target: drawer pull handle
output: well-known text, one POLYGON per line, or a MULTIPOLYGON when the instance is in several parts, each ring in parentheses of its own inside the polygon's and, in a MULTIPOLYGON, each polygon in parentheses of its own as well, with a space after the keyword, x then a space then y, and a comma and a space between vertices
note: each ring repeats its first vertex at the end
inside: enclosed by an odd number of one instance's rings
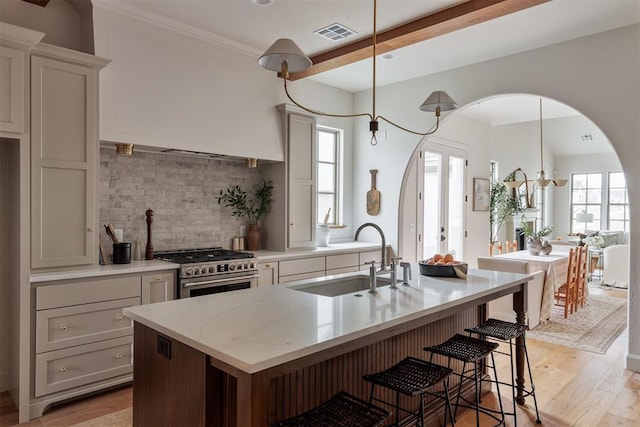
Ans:
POLYGON ((67 371, 67 368, 65 367, 61 367, 60 369, 59 367, 59 372, 63 373, 67 371))
POLYGON ((116 359, 122 359, 123 357, 123 355, 119 353, 115 355, 116 359))
POLYGON ((67 330, 67 325, 61 325, 60 328, 60 330, 64 331, 67 330))
POLYGON ((158 281, 162 281, 162 277, 161 276, 157 276, 156 279, 158 281))
POLYGON ((117 315, 116 318, 116 320, 120 321, 123 320, 123 316, 121 315, 117 315))
POLYGON ((94 227, 90 227, 87 229, 89 232, 93 232, 94 231, 94 227))

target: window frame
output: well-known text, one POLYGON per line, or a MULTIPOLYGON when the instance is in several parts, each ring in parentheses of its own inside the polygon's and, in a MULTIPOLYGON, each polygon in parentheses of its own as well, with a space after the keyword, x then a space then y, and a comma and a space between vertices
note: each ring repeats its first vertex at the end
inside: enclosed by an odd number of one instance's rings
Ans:
POLYGON ((595 224, 592 226, 598 229, 602 229, 602 224, 603 220, 602 216, 603 198, 603 194, 606 188, 606 184, 604 181, 605 176, 604 172, 581 172, 577 173, 572 173, 570 179, 571 183, 570 192, 570 212, 571 216, 570 221, 570 234, 583 233, 586 229, 590 229, 588 224, 595 224), (600 187, 598 188, 600 192, 600 203, 589 203, 589 191, 597 189, 594 187, 590 187, 588 175, 600 175, 600 187), (584 176, 585 178, 586 186, 578 191, 584 192, 584 203, 575 203, 574 201, 575 183, 576 176, 584 176), (585 209, 585 212, 594 214, 594 221, 583 226, 575 220, 577 210, 585 209), (580 230, 576 229, 577 226, 580 230))
POLYGON ((629 232, 630 221, 629 212, 629 206, 628 193, 626 181, 626 177, 622 171, 609 171, 607 174, 607 183, 606 187, 607 191, 606 199, 607 203, 606 209, 607 215, 607 230, 618 230, 611 227, 611 206, 622 206, 625 213, 623 220, 617 219, 615 221, 622 221, 624 225, 622 230, 619 231, 629 232), (618 190, 624 190, 624 203, 611 203, 611 189, 618 190), (624 181, 624 187, 618 187, 612 188, 611 183, 612 182, 611 177, 613 174, 617 174, 621 175, 624 181))
POLYGON ((334 200, 334 208, 331 216, 334 220, 328 222, 328 226, 341 226, 342 222, 342 205, 343 183, 343 147, 344 131, 340 129, 317 125, 316 130, 318 143, 316 149, 316 180, 317 184, 315 198, 316 196, 317 223, 322 225, 326 212, 320 212, 319 196, 328 194, 333 196, 334 200), (335 143, 334 150, 334 162, 321 161, 319 156, 320 136, 321 133, 333 134, 335 143), (333 191, 319 191, 319 172, 321 164, 329 164, 334 166, 334 182, 333 191))

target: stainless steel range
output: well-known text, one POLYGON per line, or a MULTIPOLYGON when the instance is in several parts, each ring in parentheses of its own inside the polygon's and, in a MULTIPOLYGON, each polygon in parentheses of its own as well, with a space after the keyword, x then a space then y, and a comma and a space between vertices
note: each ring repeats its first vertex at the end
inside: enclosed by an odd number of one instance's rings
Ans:
POLYGON ((256 287, 258 282, 258 273, 257 264, 252 253, 227 250, 220 247, 170 251, 159 251, 154 254, 154 258, 175 263, 181 264, 178 274, 177 294, 180 298, 184 298, 230 291, 252 287, 256 287))

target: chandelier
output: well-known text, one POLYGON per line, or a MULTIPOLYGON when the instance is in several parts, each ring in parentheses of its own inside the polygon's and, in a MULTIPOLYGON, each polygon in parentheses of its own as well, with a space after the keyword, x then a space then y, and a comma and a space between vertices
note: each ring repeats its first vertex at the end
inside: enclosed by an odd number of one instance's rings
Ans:
POLYGON ((312 61, 296 44, 293 40, 284 38, 278 40, 258 58, 258 64, 267 70, 276 71, 283 80, 285 93, 289 100, 302 109, 313 114, 323 116, 348 118, 359 117, 369 117, 369 130, 371 134, 371 145, 377 145, 376 133, 379 128, 379 119, 399 129, 416 135, 423 136, 435 133, 439 126, 441 111, 449 111, 458 107, 454 100, 444 91, 436 91, 430 94, 420 107, 420 111, 435 112, 436 122, 431 131, 419 132, 408 129, 381 115, 376 115, 376 72, 377 0, 374 0, 373 11, 372 77, 372 112, 349 114, 335 114, 318 111, 307 107, 295 100, 289 92, 287 85, 289 74, 304 71, 312 66, 312 61))

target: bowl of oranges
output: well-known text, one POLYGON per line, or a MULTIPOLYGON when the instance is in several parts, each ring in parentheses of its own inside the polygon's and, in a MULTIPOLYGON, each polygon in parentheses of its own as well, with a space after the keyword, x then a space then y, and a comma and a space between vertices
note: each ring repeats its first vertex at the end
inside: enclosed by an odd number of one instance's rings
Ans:
POLYGON ((468 264, 455 259, 453 255, 449 253, 443 255, 438 253, 429 258, 419 262, 420 273, 425 276, 446 277, 451 277, 466 278, 468 268, 468 264))

